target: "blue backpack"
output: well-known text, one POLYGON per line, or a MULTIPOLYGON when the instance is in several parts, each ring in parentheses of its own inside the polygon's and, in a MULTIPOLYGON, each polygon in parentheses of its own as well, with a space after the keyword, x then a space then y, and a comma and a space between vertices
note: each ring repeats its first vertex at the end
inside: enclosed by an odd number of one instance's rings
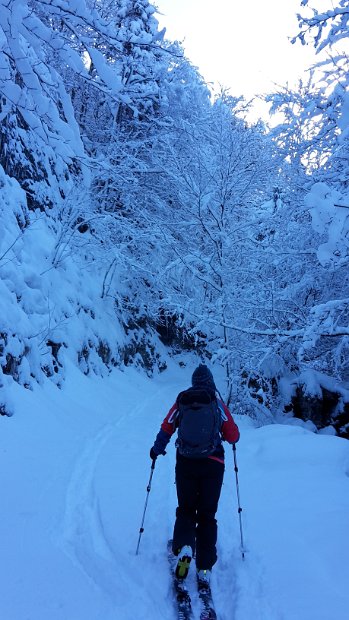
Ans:
POLYGON ((204 389, 191 389, 180 393, 177 399, 178 409, 178 437, 176 441, 176 446, 181 455, 190 458, 204 458, 214 453, 221 441, 221 431, 222 421, 221 412, 216 397, 204 389))

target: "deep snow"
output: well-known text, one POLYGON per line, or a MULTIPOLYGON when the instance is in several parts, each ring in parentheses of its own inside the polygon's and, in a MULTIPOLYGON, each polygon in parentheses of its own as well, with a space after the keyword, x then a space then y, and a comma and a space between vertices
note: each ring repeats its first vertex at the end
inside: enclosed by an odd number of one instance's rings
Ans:
MULTIPOLYGON (((151 380, 133 369, 117 370, 108 378, 86 377, 67 361, 67 379, 61 390, 48 381, 30 391, 10 381, 7 388, 15 413, 11 418, 1 418, 0 471, 2 493, 0 539, 1 557, 0 580, 0 619, 5 620, 107 620, 174 619, 166 554, 166 541, 171 535, 176 503, 174 480, 174 440, 169 446, 167 455, 157 459, 139 555, 135 554, 150 472, 149 450, 163 418, 179 390, 188 385, 193 365, 181 368, 171 360, 167 371, 151 380)), ((349 443, 337 437, 316 434, 300 426, 275 424, 257 428, 246 416, 236 416, 242 435, 237 450, 246 558, 242 561, 232 450, 226 447, 226 472, 218 516, 219 530, 218 551, 220 556, 213 573, 213 591, 220 620, 346 620, 349 616, 349 541, 348 534, 349 492, 349 443)), ((197 612, 192 573, 188 578, 197 612)))

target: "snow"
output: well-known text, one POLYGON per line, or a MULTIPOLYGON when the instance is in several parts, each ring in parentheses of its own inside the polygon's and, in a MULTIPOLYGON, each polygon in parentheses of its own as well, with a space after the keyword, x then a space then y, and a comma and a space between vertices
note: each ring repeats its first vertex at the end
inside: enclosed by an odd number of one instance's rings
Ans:
POLYGON ((119 355, 118 351, 125 338, 115 316, 112 298, 101 299, 103 279, 108 263, 105 259, 99 260, 91 239, 72 231, 64 218, 62 223, 35 213, 26 212, 25 194, 16 181, 7 177, 0 165, 0 214, 2 225, 0 237, 0 312, 2 320, 0 355, 1 366, 6 366, 8 354, 19 361, 21 356, 19 378, 22 383, 30 386, 41 380, 42 368, 46 367, 54 380, 60 381, 62 376, 55 375, 48 340, 66 347, 68 355, 87 372, 92 368, 98 375, 109 372, 96 352, 101 344, 110 349, 112 358, 117 359, 119 355), (80 352, 89 349, 89 368, 80 352), (29 224, 24 229, 23 224, 27 217, 29 224), (73 250, 72 239, 77 245, 73 250))
POLYGON ((325 183, 320 182, 314 184, 305 199, 305 206, 309 209, 312 219, 312 226, 317 233, 326 234, 327 238, 326 242, 320 245, 318 249, 317 254, 319 261, 322 266, 338 264, 346 261, 348 242, 348 209, 338 206, 338 203, 347 203, 347 196, 341 196, 340 192, 332 189, 325 183))
POLYGON ((114 68, 106 64, 105 57, 97 50, 87 46, 87 50, 93 63, 97 70, 99 76, 110 89, 113 94, 117 94, 121 89, 122 85, 120 76, 117 73, 114 68))
MULTIPOLYGON (((130 620, 135 618, 174 619, 166 554, 166 541, 171 535, 176 505, 174 478, 175 449, 173 439, 165 457, 159 457, 156 463, 139 554, 135 554, 150 472, 149 450, 163 418, 179 390, 187 386, 193 368, 191 359, 184 368, 169 359, 167 371, 151 379, 133 369, 115 370, 109 377, 85 376, 66 358, 66 379, 60 391, 49 379, 27 391, 8 377, 3 377, 6 398, 15 415, 1 418, 0 481, 2 492, 0 542, 2 557, 0 572, 0 617, 6 620, 113 620, 130 620)), ((255 428, 248 416, 235 416, 242 432, 237 452, 246 558, 242 560, 232 451, 227 445, 225 478, 218 515, 219 532, 218 549, 219 559, 214 569, 212 587, 220 620, 347 620, 349 599, 348 578, 349 445, 346 440, 326 434, 317 434, 296 425, 276 424, 255 428)), ((196 614, 198 608, 192 570, 188 578, 196 614)))
POLYGON ((341 142, 343 142, 345 138, 347 138, 348 134, 349 120, 349 97, 347 93, 343 95, 343 103, 338 121, 338 125, 342 132, 341 138, 341 142))
MULTIPOLYGON (((280 393, 273 403, 273 413, 263 405, 258 421, 237 414, 242 436, 237 449, 246 558, 242 560, 232 451, 227 447, 226 475, 219 511, 219 560, 213 572, 213 591, 220 620, 344 620, 348 615, 348 538, 347 533, 349 457, 348 445, 330 425, 318 432, 312 421, 304 422, 280 413, 300 384, 304 394, 321 395, 323 387, 339 396, 338 411, 349 401, 348 383, 337 384, 346 371, 347 295, 337 268, 348 266, 348 194, 345 184, 314 183, 305 203, 312 219, 314 241, 305 221, 287 222, 299 198, 275 201, 272 153, 261 134, 239 120, 238 101, 222 102, 208 106, 210 93, 179 47, 165 43, 169 64, 154 43, 162 38, 147 0, 138 3, 144 8, 141 19, 128 18, 129 0, 111 4, 111 13, 102 19, 100 5, 77 0, 36 3, 19 0, 0 4, 0 79, 3 89, 4 169, 0 166, 0 479, 2 498, 0 513, 0 620, 121 620, 174 618, 165 544, 171 535, 176 507, 174 442, 156 464, 139 556, 135 555, 150 472, 149 451, 163 418, 179 390, 188 385, 195 362, 187 353, 172 359, 150 330, 159 312, 176 312, 194 330, 208 331, 209 348, 217 349, 210 362, 222 360, 235 369, 258 370, 266 380, 280 378, 280 393), (302 252, 310 239, 309 256, 317 246, 320 266, 296 260, 286 284, 281 248, 302 252), (130 132, 118 131, 111 95, 135 110, 130 132), (337 335, 344 339, 322 362, 322 346, 303 362, 320 338, 337 335), (134 369, 156 355, 159 366, 169 369, 152 378, 134 369), (89 74, 79 54, 88 49, 97 73, 89 74), (222 327, 247 338, 233 337, 218 345, 222 327), (107 193, 88 193, 89 180, 97 180, 107 193), (132 368, 120 369, 124 361, 139 344, 132 368), (227 223, 216 218, 214 207, 228 209, 227 223), (292 350, 287 336, 304 338, 297 351, 292 350), (123 57, 123 42, 132 42, 133 52, 123 57), (305 371, 292 370, 297 352, 305 371), (317 367, 337 375, 331 378, 311 367, 314 360, 317 367), (124 89, 120 76, 133 72, 124 89), (276 344, 270 343, 277 327, 281 331, 276 344), (83 137, 93 158, 85 156, 83 137), (107 155, 104 140, 112 136, 107 155), (241 201, 245 210, 234 214, 241 201), (165 182, 156 178, 166 170, 165 182), (269 200, 257 208, 264 195, 269 200), (269 339, 257 342, 257 334, 269 339)), ((348 131, 349 97, 345 97, 338 121, 340 154, 348 131)), ((197 617, 199 611, 192 570, 188 580, 197 617)), ((215 365, 214 373, 223 392, 223 380, 215 365)), ((281 196, 289 182, 281 176, 281 196)), ((239 412, 247 404, 240 397, 239 412)))

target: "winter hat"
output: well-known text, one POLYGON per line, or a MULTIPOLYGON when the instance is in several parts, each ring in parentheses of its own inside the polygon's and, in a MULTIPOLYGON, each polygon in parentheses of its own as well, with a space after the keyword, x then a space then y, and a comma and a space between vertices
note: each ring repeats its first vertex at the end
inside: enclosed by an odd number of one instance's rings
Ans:
POLYGON ((192 377, 192 386, 195 388, 207 388, 215 391, 216 389, 215 383, 211 372, 207 366, 201 363, 194 371, 192 377))

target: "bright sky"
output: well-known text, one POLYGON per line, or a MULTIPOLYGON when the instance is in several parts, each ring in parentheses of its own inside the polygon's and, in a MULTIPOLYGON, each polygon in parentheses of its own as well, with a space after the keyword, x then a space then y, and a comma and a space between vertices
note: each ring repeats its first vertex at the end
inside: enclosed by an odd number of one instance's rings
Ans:
MULTIPOLYGON (((294 36, 298 31, 297 13, 305 10, 301 5, 301 0, 251 0, 245 1, 222 0, 153 0, 162 15, 157 16, 161 27, 165 26, 167 30, 167 38, 174 40, 183 40, 186 54, 193 64, 198 67, 206 81, 221 84, 230 88, 231 95, 244 95, 247 99, 257 94, 275 91, 274 83, 294 85, 302 74, 315 60, 315 54, 312 46, 303 46, 299 43, 292 45, 288 38, 294 36)), ((331 0, 312 0, 311 5, 321 10, 331 8, 331 0)))

